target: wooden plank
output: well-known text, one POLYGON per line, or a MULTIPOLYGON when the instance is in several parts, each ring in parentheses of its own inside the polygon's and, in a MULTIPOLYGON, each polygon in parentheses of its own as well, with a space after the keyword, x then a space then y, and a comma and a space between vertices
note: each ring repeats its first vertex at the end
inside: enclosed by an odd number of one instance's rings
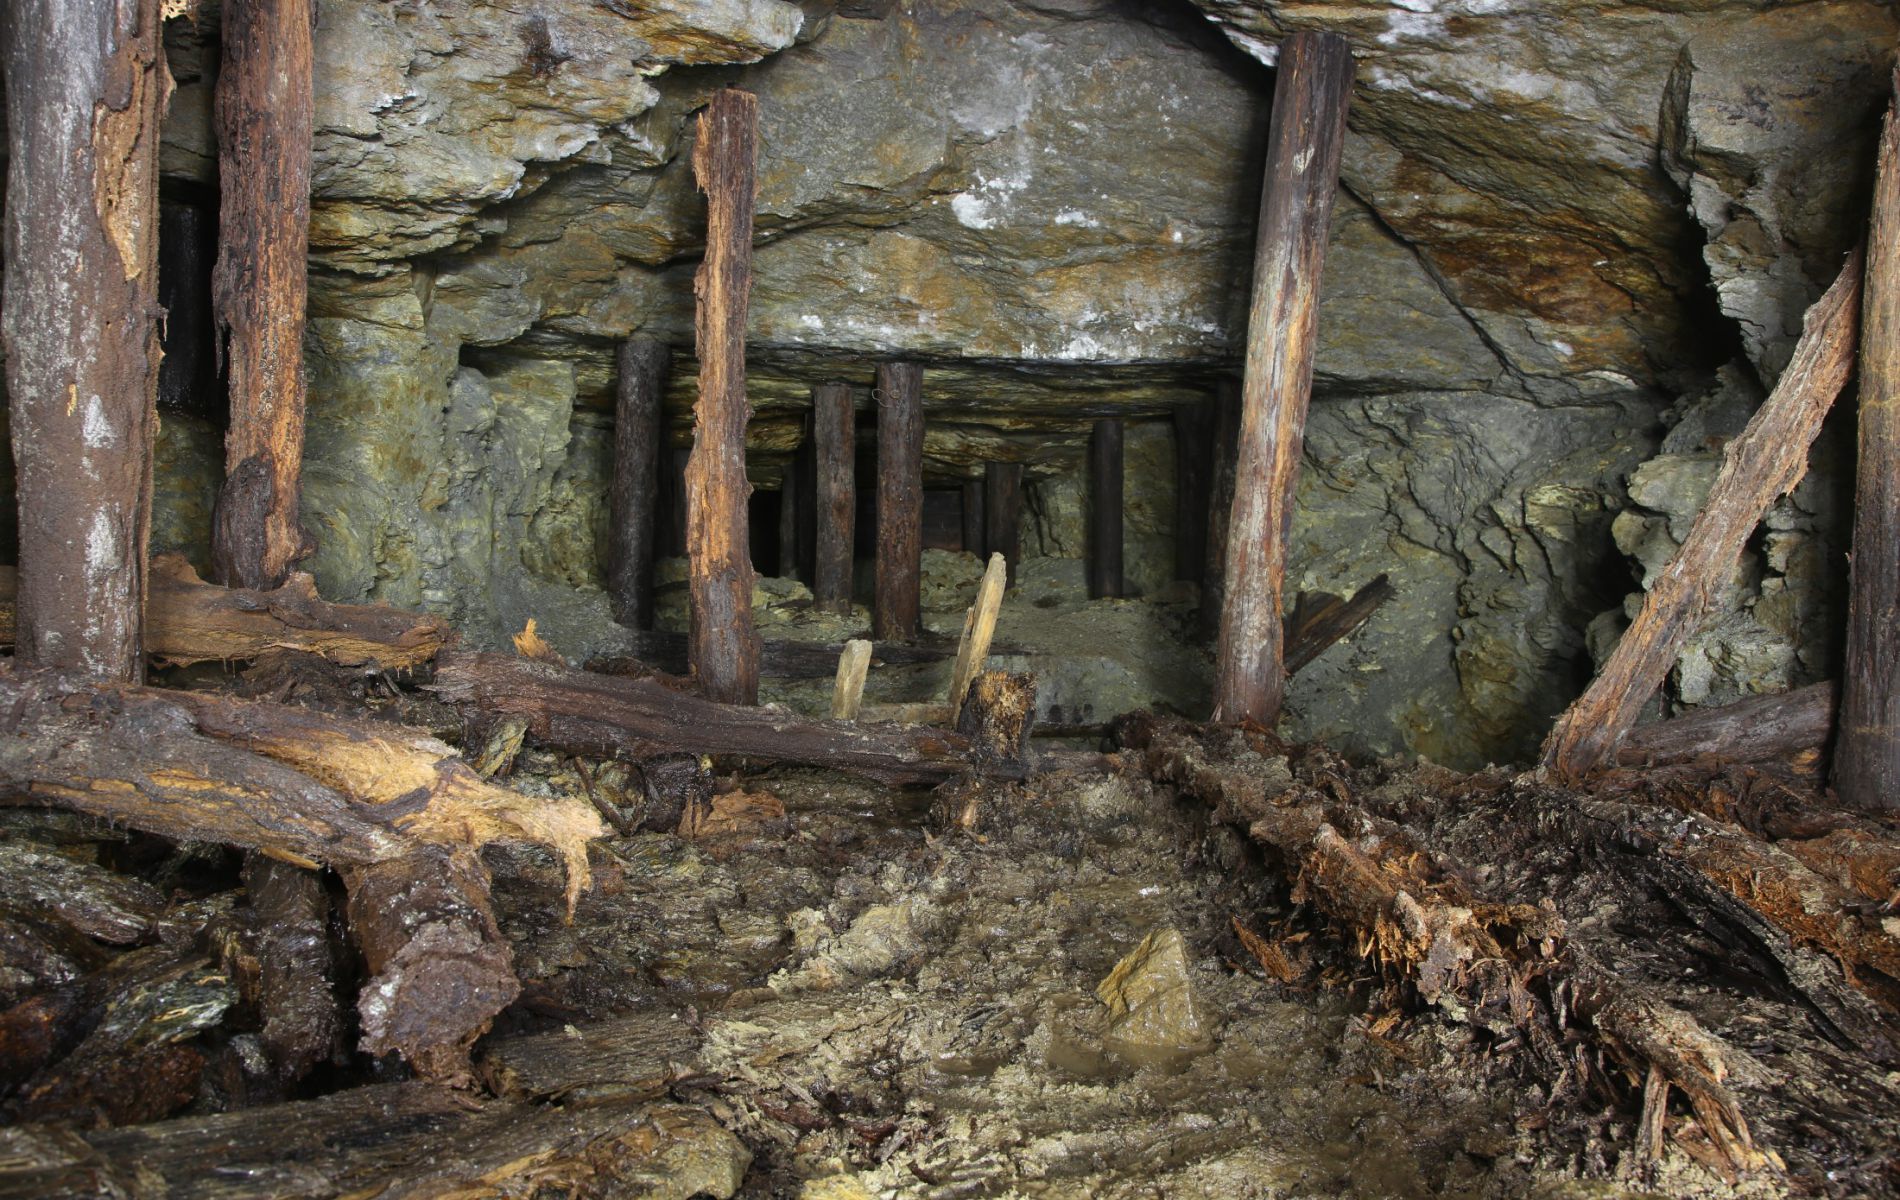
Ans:
POLYGON ((874 596, 873 633, 878 640, 914 640, 920 631, 920 585, 923 503, 922 464, 923 460, 922 367, 908 363, 885 363, 877 368, 878 450, 876 583, 874 596))
POLYGON ((1118 418, 1104 418, 1093 423, 1089 445, 1089 556, 1087 566, 1087 583, 1090 598, 1110 598, 1124 596, 1123 561, 1123 422, 1118 418))
POLYGON ((1213 460, 1215 408, 1211 401, 1197 401, 1178 406, 1172 411, 1176 487, 1174 516, 1175 578, 1183 581, 1200 582, 1206 569, 1213 460))
POLYGON ((226 437, 226 478, 215 508, 211 551, 213 578, 226 585, 268 589, 281 585, 295 564, 314 552, 315 541, 300 523, 301 469, 305 415, 303 344, 308 291, 306 277, 314 103, 312 0, 227 0, 222 10, 222 57, 215 90, 220 202, 219 254, 213 281, 213 305, 229 371, 230 422, 226 437))
POLYGON ((1006 562, 1008 584, 1013 587, 1017 580, 1021 557, 1020 530, 1024 468, 1022 463, 989 462, 985 464, 985 547, 990 554, 1003 554, 1006 562))
POLYGON ((4 287, 0 310, 19 509, 18 660, 24 665, 77 669, 101 677, 136 681, 145 669, 140 627, 149 526, 156 387, 160 358, 157 331, 158 148, 161 110, 168 91, 157 0, 100 5, 86 0, 10 0, 0 7, 0 48, 6 92, 9 184, 5 208, 4 287))
POLYGON ((687 546, 690 565, 692 671, 705 696, 729 704, 757 703, 759 649, 750 609, 755 578, 749 552, 745 439, 748 411, 745 390, 745 342, 756 176, 757 98, 729 87, 716 93, 699 118, 692 158, 696 181, 708 197, 707 253, 696 278, 696 342, 700 364, 693 450, 687 466, 687 546))
POLYGON ((1328 648, 1356 631, 1395 593, 1386 575, 1381 574, 1359 589, 1349 601, 1327 593, 1300 593, 1284 631, 1286 672, 1290 676, 1309 664, 1328 648))
POLYGON ((950 714, 960 712, 972 681, 986 666, 1007 579, 1006 564, 1001 554, 992 554, 981 580, 976 598, 967 613, 948 699, 950 714))
POLYGON ((1743 548, 1769 506, 1805 474, 1809 448, 1829 407, 1851 373, 1858 326, 1861 253, 1855 250, 1834 283, 1805 316, 1804 331, 1777 386, 1739 435, 1724 448, 1722 468, 1685 541, 1654 580, 1638 615, 1586 691, 1559 718, 1543 746, 1542 767, 1563 779, 1577 779, 1614 763, 1620 745, 1642 709, 1672 667, 1682 644, 1696 629, 1716 592, 1726 587, 1743 548))
POLYGON ((857 719, 862 703, 862 696, 871 656, 872 643, 862 639, 854 639, 847 642, 839 657, 831 713, 833 720, 851 721, 857 719))
POLYGON ((1861 316, 1857 483, 1850 574, 1850 592, 1839 726, 1831 778, 1843 805, 1867 811, 1900 809, 1900 74, 1898 70, 1880 144, 1861 316))
POLYGON ((1258 231, 1235 486, 1215 669, 1213 719, 1273 726, 1279 715, 1285 689, 1281 595, 1311 381, 1319 291, 1353 79, 1353 59, 1348 41, 1335 35, 1301 32, 1282 40, 1269 134, 1265 185, 1258 231))
POLYGON ((613 477, 611 487, 606 580, 616 622, 636 629, 651 629, 653 616, 653 572, 662 438, 662 390, 669 353, 665 344, 655 339, 642 337, 625 339, 618 348, 613 477))

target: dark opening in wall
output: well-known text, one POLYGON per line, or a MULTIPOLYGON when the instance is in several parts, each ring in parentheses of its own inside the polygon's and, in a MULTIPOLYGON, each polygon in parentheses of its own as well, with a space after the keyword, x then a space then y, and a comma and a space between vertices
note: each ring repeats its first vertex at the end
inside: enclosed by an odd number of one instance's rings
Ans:
POLYGON ((163 408, 199 417, 221 428, 229 422, 226 383, 212 308, 212 275, 216 260, 218 219, 217 196, 208 189, 167 181, 161 192, 158 293, 165 315, 160 328, 163 357, 159 368, 158 402, 163 408))

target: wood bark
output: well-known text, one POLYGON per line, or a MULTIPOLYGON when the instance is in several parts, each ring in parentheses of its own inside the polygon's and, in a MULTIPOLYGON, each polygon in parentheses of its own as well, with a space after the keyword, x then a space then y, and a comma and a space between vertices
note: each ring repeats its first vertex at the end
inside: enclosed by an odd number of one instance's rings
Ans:
POLYGON ((650 629, 653 621, 653 570, 663 428, 662 391, 669 353, 665 343, 644 337, 626 339, 617 350, 617 369, 614 456, 607 569, 608 589, 616 622, 637 630, 650 629))
POLYGON ((1006 563, 1008 583, 1012 586, 1016 583, 1021 555, 1020 528, 1024 466, 1020 463, 988 462, 985 466, 985 547, 988 554, 1003 554, 1006 563))
POLYGON ((244 869, 245 890, 254 919, 251 946, 256 976, 256 1006, 263 1019, 259 1037, 278 1084, 291 1084, 334 1054, 341 1037, 335 971, 329 944, 330 900, 318 873, 256 854, 249 856, 244 869))
POLYGON ((1208 523, 1213 464, 1214 405, 1205 400, 1177 406, 1172 413, 1176 470, 1176 490, 1174 523, 1175 579, 1200 583, 1205 570, 1208 550, 1208 523))
POLYGON ((1820 683, 1783 693, 1751 697, 1727 705, 1696 710, 1688 714, 1632 729, 1616 755, 1619 766, 1638 768, 1705 762, 1711 764, 1746 763, 1804 754, 1819 754, 1834 728, 1837 689, 1833 683, 1820 683))
POLYGON ((1895 71, 1894 100, 1886 116, 1880 146, 1861 313, 1857 483, 1850 574, 1850 595, 1839 729, 1833 760, 1833 784, 1844 805, 1868 811, 1900 809, 1900 71, 1895 71))
POLYGON ((1097 419, 1092 428, 1089 445, 1089 533, 1088 590, 1091 598, 1121 597, 1124 593, 1123 564, 1123 451, 1124 439, 1123 422, 1118 418, 1097 419))
POLYGON ((1851 372, 1858 324, 1861 254, 1854 252, 1834 283, 1807 313, 1792 359, 1774 390, 1739 435, 1724 448, 1722 468, 1687 537, 1651 585, 1640 612, 1586 691, 1561 715, 1543 747, 1542 766, 1561 779, 1574 780, 1613 764, 1621 743, 1644 706, 1674 664, 1682 643, 1694 632, 1717 590, 1725 586, 1744 546, 1769 506, 1805 474, 1808 450, 1827 411, 1851 372))
MULTIPOLYGON (((891 781, 935 781, 969 769, 970 739, 933 728, 882 729, 795 718, 781 712, 723 705, 675 690, 656 680, 615 678, 497 655, 450 651, 441 655, 433 690, 445 700, 471 709, 527 718, 534 738, 564 751, 606 757, 618 755, 639 759, 682 751, 738 756, 764 761, 823 765, 891 781)), ((984 765, 983 772, 1012 779, 1028 773, 1024 764, 984 765)))
POLYGON ((755 577, 749 551, 745 441, 748 408, 745 393, 745 344, 755 189, 758 104, 753 94, 729 88, 716 93, 699 117, 692 159, 696 180, 709 199, 706 257, 696 277, 696 341, 700 366, 693 452, 687 466, 687 548, 690 565, 692 670, 703 693, 711 699, 734 704, 757 703, 759 649, 750 608, 755 577))
POLYGON ((888 363, 878 365, 876 386, 878 442, 876 512, 877 525, 876 574, 873 617, 873 635, 880 640, 915 640, 920 628, 920 586, 923 504, 922 457, 923 453, 922 368, 914 364, 888 363))
POLYGON ((985 670, 977 673, 971 682, 966 696, 955 710, 956 730, 972 742, 972 762, 1010 766, 1025 764, 1029 761, 1035 714, 1036 684, 1033 675, 985 670))
POLYGON ((78 669, 100 677, 136 681, 144 667, 140 628, 149 523, 158 356, 156 270, 159 122, 172 85, 163 57, 158 0, 10 0, 0 11, 9 147, 5 217, 5 276, 0 308, 19 508, 18 660, 25 665, 78 669))
POLYGON ((813 580, 814 605, 822 611, 850 614, 853 586, 856 498, 856 439, 854 403, 849 385, 834 382, 816 386, 812 392, 814 415, 816 522, 813 580))
POLYGON ((226 479, 213 514, 213 577, 227 585, 267 589, 280 585, 294 565, 314 551, 314 541, 300 523, 301 469, 305 416, 305 382, 302 351, 307 301, 306 272, 314 101, 312 0, 227 0, 222 13, 222 57, 216 90, 220 199, 220 250, 213 281, 214 314, 227 353, 231 418, 226 437, 226 479))
POLYGON ((1212 457, 1207 525, 1207 555, 1201 576, 1200 624, 1203 635, 1211 640, 1218 636, 1220 619, 1224 604, 1229 525, 1231 521, 1242 404, 1239 383, 1230 379, 1218 381, 1213 402, 1212 457))
POLYGON ((1215 669, 1213 719, 1223 722, 1252 721, 1269 727, 1277 721, 1285 692, 1281 595, 1311 381, 1319 290, 1353 80, 1353 58, 1347 40, 1331 34, 1295 33, 1281 43, 1257 245, 1247 347, 1243 407, 1215 669))
MULTIPOLYGON (((454 638, 451 630, 441 619, 386 607, 330 604, 319 597, 310 575, 295 572, 282 586, 271 590, 227 589, 203 582, 182 555, 158 555, 151 561, 145 617, 145 649, 159 661, 176 665, 255 658, 271 652, 293 651, 317 655, 340 666, 399 671, 421 666, 454 638)), ((11 643, 15 635, 15 580, 12 570, 0 566, 0 644, 11 643)))

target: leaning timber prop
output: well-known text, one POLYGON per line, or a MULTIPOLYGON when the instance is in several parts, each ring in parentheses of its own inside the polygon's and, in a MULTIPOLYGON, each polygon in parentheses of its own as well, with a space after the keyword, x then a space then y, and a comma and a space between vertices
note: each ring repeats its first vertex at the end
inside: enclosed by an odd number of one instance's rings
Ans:
POLYGON ((1217 721, 1275 724, 1284 698, 1282 587, 1312 377, 1320 284, 1343 145, 1355 63, 1348 42, 1335 34, 1293 33, 1281 44, 1255 261, 1234 494, 1226 541, 1225 577, 1216 654, 1213 710, 1217 721))
POLYGON ((586 883, 586 843, 604 831, 595 812, 581 800, 533 801, 481 780, 449 747, 415 730, 258 701, 86 681, 66 673, 0 670, 0 706, 7 714, 7 736, 0 739, 0 792, 24 801, 55 805, 178 840, 217 841, 302 867, 331 866, 344 876, 353 928, 373 973, 358 998, 366 1051, 398 1052, 431 1079, 467 1081, 467 1049, 518 991, 508 946, 495 924, 486 875, 475 852, 491 840, 549 845, 568 863, 570 905, 586 883))
POLYGON ((1858 249, 1848 259, 1833 285, 1809 310, 1791 360, 1776 387, 1739 436, 1724 447, 1722 468, 1688 535, 1646 594, 1642 609, 1586 691, 1559 718, 1543 747, 1542 767, 1559 780, 1576 781, 1610 765, 1641 710, 1672 668, 1683 642, 1694 632, 1717 590, 1725 585, 1746 543, 1770 505, 1805 474, 1808 451, 1827 412, 1851 373, 1857 334, 1862 255, 1858 249))
POLYGON ((1867 254, 1859 361, 1858 466, 1839 735, 1833 762, 1833 785, 1844 804, 1867 811, 1900 809, 1900 462, 1900 71, 1896 71, 1893 102, 1886 117, 1878 158, 1876 191, 1867 254))
MULTIPOLYGON (((413 669, 427 662, 455 636, 441 619, 382 606, 333 604, 321 599, 309 574, 296 572, 274 589, 224 588, 203 581, 184 557, 166 553, 152 558, 145 614, 145 650, 160 662, 177 665, 256 658, 278 650, 315 654, 337 665, 395 671, 413 669)), ((0 643, 11 643, 15 637, 14 573, 0 566, 0 643)))

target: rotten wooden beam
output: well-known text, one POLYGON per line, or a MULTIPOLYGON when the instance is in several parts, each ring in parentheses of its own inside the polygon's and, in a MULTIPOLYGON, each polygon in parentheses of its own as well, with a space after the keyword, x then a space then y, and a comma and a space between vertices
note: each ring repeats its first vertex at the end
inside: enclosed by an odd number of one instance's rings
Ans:
POLYGON ((1013 587, 1017 580, 1021 556, 1020 529, 1024 468, 1021 462, 987 462, 984 479, 985 547, 989 554, 1003 554, 1006 563, 1008 584, 1013 587))
POLYGON ((876 508, 877 536, 873 631, 878 640, 914 640, 920 631, 920 586, 923 504, 923 457, 922 368, 911 363, 885 363, 878 366, 876 390, 878 443, 876 508))
POLYGON ((226 585, 266 589, 281 585, 296 563, 312 554, 316 543, 300 523, 301 471, 305 415, 303 345, 307 299, 306 273, 314 102, 312 34, 315 16, 312 0, 227 0, 222 10, 222 57, 215 90, 220 199, 219 254, 213 281, 214 317, 228 355, 230 422, 226 437, 226 476, 213 515, 212 558, 214 579, 226 585))
POLYGON ((1844 804, 1865 811, 1900 810, 1900 71, 1895 71, 1894 92, 1881 137, 1861 310, 1858 457, 1847 629, 1839 726, 1832 767, 1832 784, 1844 804))
POLYGON ((1559 718, 1543 746, 1542 768, 1565 780, 1576 780, 1613 764, 1621 744, 1642 709, 1673 666, 1683 642, 1696 630, 1715 593, 1726 586, 1745 544, 1770 505, 1805 474, 1808 451, 1827 412, 1851 372, 1858 328, 1861 252, 1854 251, 1827 292, 1809 309, 1791 360, 1774 389, 1739 436, 1726 445, 1719 474, 1686 539, 1652 583, 1640 612, 1586 691, 1559 718))
POLYGON ((613 472, 611 487, 606 580, 616 622, 634 629, 651 629, 653 618, 653 570, 662 440, 664 436, 662 390, 669 353, 665 344, 653 338, 638 337, 625 340, 618 347, 613 472))
POLYGON ((729 87, 716 93, 699 117, 692 161, 696 181, 708 199, 707 248, 696 279, 696 343, 700 365, 693 448, 686 474, 692 672, 705 696, 726 703, 755 705, 758 695, 759 646, 750 609, 755 578, 749 551, 745 442, 748 408, 745 392, 745 341, 756 181, 757 97, 729 87))
POLYGON ((1381 574, 1362 587, 1348 600, 1323 592, 1301 592, 1286 623, 1284 657, 1289 678, 1309 664, 1333 644, 1349 636, 1364 624, 1395 592, 1386 575, 1381 574))
POLYGON ((856 440, 854 403, 850 387, 836 381, 812 388, 815 457, 816 523, 813 576, 814 606, 823 611, 849 615, 853 588, 856 498, 856 440))
POLYGON ((1826 744, 1835 724, 1837 686, 1830 681, 1771 695, 1756 696, 1713 708, 1698 709, 1684 715, 1632 729, 1617 753, 1619 766, 1642 768, 1702 762, 1712 764, 1747 763, 1806 754, 1818 754, 1826 744))
MULTIPOLYGON (((440 656, 433 690, 445 700, 470 710, 528 719, 532 736, 544 744, 572 753, 641 759, 686 750, 776 762, 819 764, 893 781, 941 780, 969 769, 970 740, 948 731, 930 728, 883 729, 798 718, 781 712, 721 704, 673 689, 658 679, 615 678, 501 655, 449 651, 440 656)), ((1027 764, 980 764, 980 771, 1008 779, 1026 775, 1027 764)))
POLYGON ((1124 437, 1123 422, 1117 417, 1094 421, 1089 442, 1089 554, 1087 566, 1087 587, 1091 599, 1121 597, 1124 593, 1123 564, 1123 499, 1124 437))
POLYGON ((986 666, 1006 585, 1006 564, 1001 554, 992 554, 980 582, 976 598, 967 613, 956 659, 948 701, 948 709, 953 721, 961 711, 972 681, 986 666))
MULTIPOLYGON (((204 582, 183 556, 166 554, 151 559, 145 614, 145 650, 158 661, 175 665, 256 658, 269 652, 292 651, 317 655, 340 666, 399 671, 420 667, 454 639, 451 629, 439 618, 376 605, 335 605, 321 599, 309 574, 293 573, 282 586, 271 590, 228 589, 204 582)), ((12 644, 15 634, 15 578, 11 569, 0 566, 0 644, 12 644)))
POLYGON ((847 641, 838 659, 831 710, 832 720, 855 721, 862 706, 862 697, 871 658, 872 642, 860 639, 847 641))
POLYGON ((4 293, 0 298, 0 335, 4 336, 10 423, 19 502, 18 660, 24 665, 76 669, 105 679, 138 680, 145 669, 140 627, 151 501, 156 388, 159 367, 157 270, 159 127, 172 82, 164 62, 159 0, 129 0, 106 7, 72 0, 11 0, 0 9, 8 140, 4 293))
POLYGON ((1278 720, 1285 688, 1281 596, 1311 383, 1320 285, 1353 81, 1353 59, 1349 43, 1337 35, 1299 32, 1282 40, 1271 120, 1248 331, 1243 406, 1214 679, 1214 720, 1231 723, 1250 721, 1270 727, 1278 720))

